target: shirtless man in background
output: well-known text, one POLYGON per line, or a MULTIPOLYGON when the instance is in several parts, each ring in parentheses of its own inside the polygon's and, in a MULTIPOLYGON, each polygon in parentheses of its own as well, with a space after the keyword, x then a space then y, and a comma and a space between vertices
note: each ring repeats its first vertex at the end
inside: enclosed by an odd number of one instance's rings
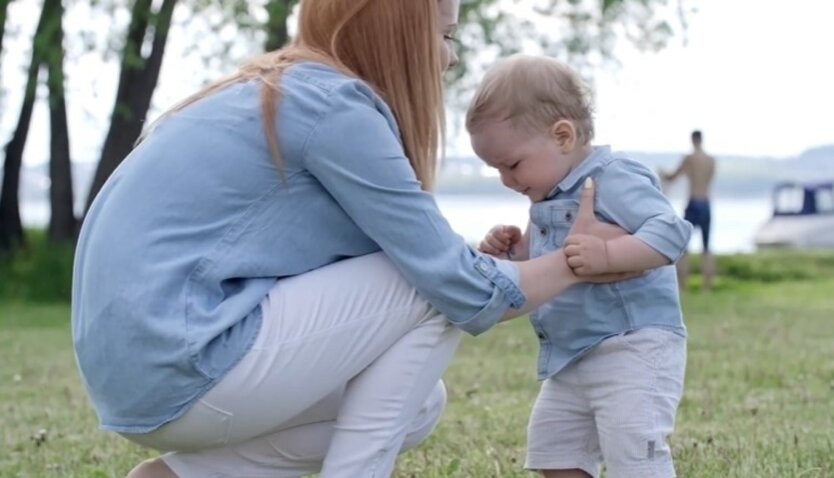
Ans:
MULTIPOLYGON (((702 254, 701 269, 703 280, 703 289, 709 291, 712 287, 715 270, 714 259, 710 251, 709 244, 711 220, 710 195, 711 184, 715 174, 716 163, 714 158, 706 153, 702 147, 702 132, 697 130, 692 132, 691 137, 693 148, 693 152, 685 156, 675 172, 662 174, 664 180, 671 182, 683 175, 687 178, 689 185, 689 201, 685 210, 684 219, 688 221, 701 231, 703 249, 702 254)), ((677 267, 679 286, 681 290, 685 290, 688 273, 688 260, 686 256, 677 261, 677 267)))

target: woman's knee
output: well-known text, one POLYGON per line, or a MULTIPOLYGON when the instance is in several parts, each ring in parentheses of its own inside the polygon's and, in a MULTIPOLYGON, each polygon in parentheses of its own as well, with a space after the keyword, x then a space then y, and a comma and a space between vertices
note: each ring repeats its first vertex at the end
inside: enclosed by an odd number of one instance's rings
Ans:
POLYGON ((447 394, 445 386, 442 380, 439 380, 426 400, 413 424, 412 428, 407 435, 403 444, 403 450, 411 449, 426 439, 433 431, 439 422, 447 402, 447 394))

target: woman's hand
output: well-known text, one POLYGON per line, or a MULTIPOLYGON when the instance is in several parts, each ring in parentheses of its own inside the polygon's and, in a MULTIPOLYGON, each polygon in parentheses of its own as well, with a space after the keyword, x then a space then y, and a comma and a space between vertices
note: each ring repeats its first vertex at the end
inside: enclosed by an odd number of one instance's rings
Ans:
MULTIPOLYGON (((535 258, 516 262, 519 273, 519 287, 527 300, 521 308, 509 308, 501 320, 507 320, 524 315, 557 296, 573 285, 580 282, 603 283, 619 281, 639 276, 641 273, 622 273, 587 275, 579 274, 569 266, 568 256, 564 248, 549 252, 535 258)), ((602 223, 594 217, 594 183, 589 179, 581 193, 580 204, 575 222, 571 230, 571 234, 580 234, 591 235, 604 239, 615 238, 627 235, 626 231, 618 227, 602 223)))
POLYGON ((580 203, 575 221, 568 234, 568 237, 575 234, 590 235, 606 240, 617 238, 628 234, 628 232, 618 226, 599 221, 596 217, 594 211, 595 184, 592 178, 587 177, 583 186, 580 197, 580 203))
POLYGON ((643 272, 609 273, 609 260, 606 244, 607 240, 627 235, 627 231, 617 226, 599 221, 594 214, 594 206, 595 186, 593 181, 589 176, 584 183, 580 198, 580 202, 575 221, 564 243, 564 250, 568 264, 573 272, 584 281, 595 283, 606 283, 624 280, 640 276, 643 272))

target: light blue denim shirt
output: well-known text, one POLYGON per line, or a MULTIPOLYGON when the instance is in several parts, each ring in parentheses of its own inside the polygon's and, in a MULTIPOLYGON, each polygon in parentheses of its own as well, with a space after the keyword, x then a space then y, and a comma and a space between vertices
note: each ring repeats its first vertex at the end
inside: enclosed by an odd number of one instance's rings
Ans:
POLYGON ((233 85, 167 118, 124 161, 105 184, 84 221, 76 253, 73 283, 72 332, 78 366, 103 428, 128 433, 146 433, 179 416, 244 356, 256 337, 262 320, 259 303, 280 279, 300 274, 343 259, 383 251, 408 281, 453 324, 474 335, 494 326, 509 307, 520 308, 526 300, 518 286, 518 268, 509 261, 498 261, 471 250, 443 218, 432 195, 423 191, 403 151, 395 118, 384 102, 364 83, 318 64, 304 63, 284 73, 276 126, 283 163, 284 182, 270 157, 262 125, 259 85, 253 82, 233 85))
MULTIPOLYGON (((661 191, 659 181, 654 173, 639 162, 612 153, 607 146, 598 148, 553 189, 547 200, 532 205, 530 211, 530 250, 533 257, 561 248, 575 219, 584 180, 590 175, 596 182, 595 211, 600 220, 620 226, 673 262, 685 252, 693 227, 678 216, 661 191)), ((674 265, 655 269, 638 278, 609 284, 578 284, 542 306, 529 316, 540 343, 538 374, 540 380, 552 376, 606 338, 645 327, 660 327, 685 336, 674 265)))

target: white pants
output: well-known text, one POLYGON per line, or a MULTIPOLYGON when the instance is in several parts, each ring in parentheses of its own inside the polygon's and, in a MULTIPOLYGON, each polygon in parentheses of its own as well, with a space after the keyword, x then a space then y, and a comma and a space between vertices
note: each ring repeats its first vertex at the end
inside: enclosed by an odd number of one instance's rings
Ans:
POLYGON ((148 434, 127 437, 141 444, 170 452, 162 458, 180 477, 294 477, 320 472, 322 477, 385 477, 391 475, 397 454, 425 439, 436 425, 445 403, 445 392, 440 378, 452 358, 461 334, 409 286, 382 253, 346 260, 291 278, 280 280, 263 302, 263 326, 251 351, 213 388, 182 417, 148 434))

